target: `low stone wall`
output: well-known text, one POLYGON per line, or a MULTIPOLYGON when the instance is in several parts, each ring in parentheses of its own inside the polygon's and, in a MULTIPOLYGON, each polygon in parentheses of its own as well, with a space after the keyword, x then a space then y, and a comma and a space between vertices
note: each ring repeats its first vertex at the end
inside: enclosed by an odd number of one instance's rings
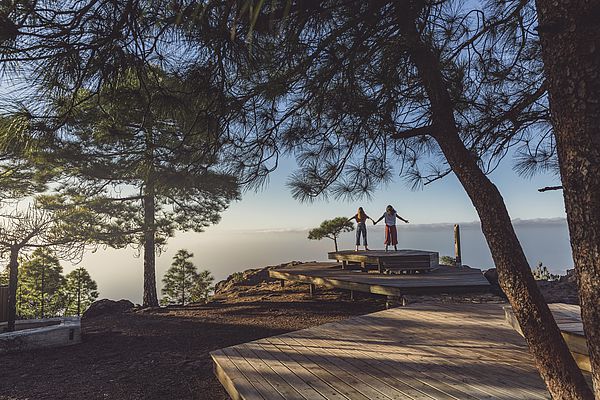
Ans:
MULTIPOLYGON (((0 333, 0 354, 12 352, 43 348, 64 346, 76 344, 81 342, 81 326, 79 317, 65 317, 63 318, 37 319, 24 320, 16 321, 16 330, 13 332, 0 333)), ((0 332, 4 330, 6 323, 0 323, 0 332)))

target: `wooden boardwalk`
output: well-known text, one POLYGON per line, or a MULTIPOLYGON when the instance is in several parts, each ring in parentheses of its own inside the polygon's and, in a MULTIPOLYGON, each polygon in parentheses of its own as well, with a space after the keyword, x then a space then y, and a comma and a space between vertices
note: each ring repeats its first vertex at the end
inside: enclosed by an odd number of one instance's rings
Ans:
MULTIPOLYGON (((572 354, 580 369, 591 373, 591 366, 586 338, 583 329, 580 306, 561 303, 551 303, 549 307, 560 330, 572 354)), ((522 332, 514 315, 510 306, 505 306, 505 315, 508 322, 514 329, 522 335, 522 332)))
POLYGON ((336 288, 390 296, 401 296, 405 294, 427 294, 461 292, 486 291, 490 289, 489 283, 480 270, 462 267, 461 268, 441 266, 431 272, 405 275, 401 274, 384 275, 384 274, 362 272, 358 270, 352 270, 342 269, 339 263, 308 263, 289 267, 269 270, 270 277, 284 281, 298 282, 330 288, 336 288))
POLYGON ((455 400, 490 399, 550 399, 549 395, 534 366, 523 338, 506 322, 501 304, 414 304, 407 307, 397 308, 226 348, 211 353, 214 363, 215 373, 233 399, 259 400, 306 399, 384 400, 397 399, 430 400, 434 399, 455 400))

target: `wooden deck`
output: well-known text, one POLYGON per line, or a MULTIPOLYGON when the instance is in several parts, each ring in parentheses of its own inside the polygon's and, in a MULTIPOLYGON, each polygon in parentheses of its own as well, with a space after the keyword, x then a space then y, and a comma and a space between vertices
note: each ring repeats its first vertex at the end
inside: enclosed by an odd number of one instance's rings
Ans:
MULTIPOLYGON (((560 303, 549 304, 550 309, 559 328, 572 354, 580 369, 591 373, 591 366, 586 338, 583 329, 580 306, 560 303)), ((510 306, 505 306, 505 317, 508 322, 518 333, 523 334, 510 306)))
POLYGON ((306 399, 384 400, 395 399, 431 400, 514 399, 550 399, 549 395, 532 361, 523 338, 506 322, 501 304, 414 304, 408 307, 397 308, 226 348, 211 353, 216 375, 233 399, 259 400, 306 399))
POLYGON ((346 250, 328 253, 328 258, 342 262, 342 269, 346 269, 349 263, 355 263, 360 264, 362 270, 368 270, 370 266, 375 267, 382 274, 385 270, 408 271, 428 271, 438 266, 439 262, 439 253, 435 252, 419 250, 406 250, 390 251, 373 250, 367 251, 360 251, 346 250))
POLYGON ((343 270, 339 263, 307 263, 295 266, 275 269, 269 271, 269 277, 286 281, 298 282, 330 288, 335 288, 397 297, 407 294, 427 294, 461 292, 485 291, 490 289, 489 283, 480 270, 461 267, 461 268, 441 266, 431 272, 405 275, 397 274, 388 275, 363 272, 359 270, 343 270))

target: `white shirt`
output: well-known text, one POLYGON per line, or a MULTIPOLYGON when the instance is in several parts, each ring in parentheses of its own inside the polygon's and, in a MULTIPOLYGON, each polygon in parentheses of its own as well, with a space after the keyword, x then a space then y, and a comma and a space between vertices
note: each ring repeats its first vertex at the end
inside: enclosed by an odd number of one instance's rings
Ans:
POLYGON ((395 212, 391 213, 385 212, 384 214, 385 224, 388 225, 396 225, 396 217, 397 213, 395 212))

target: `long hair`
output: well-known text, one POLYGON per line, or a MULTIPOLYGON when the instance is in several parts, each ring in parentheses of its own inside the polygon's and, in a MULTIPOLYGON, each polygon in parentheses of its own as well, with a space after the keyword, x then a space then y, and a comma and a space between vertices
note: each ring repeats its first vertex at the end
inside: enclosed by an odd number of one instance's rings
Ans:
POLYGON ((391 214, 395 213, 396 211, 393 207, 392 205, 387 205, 386 209, 386 213, 387 212, 391 214))
POLYGON ((366 220, 366 213, 365 213, 363 208, 359 206, 357 214, 359 215, 359 219, 362 221, 366 220))

